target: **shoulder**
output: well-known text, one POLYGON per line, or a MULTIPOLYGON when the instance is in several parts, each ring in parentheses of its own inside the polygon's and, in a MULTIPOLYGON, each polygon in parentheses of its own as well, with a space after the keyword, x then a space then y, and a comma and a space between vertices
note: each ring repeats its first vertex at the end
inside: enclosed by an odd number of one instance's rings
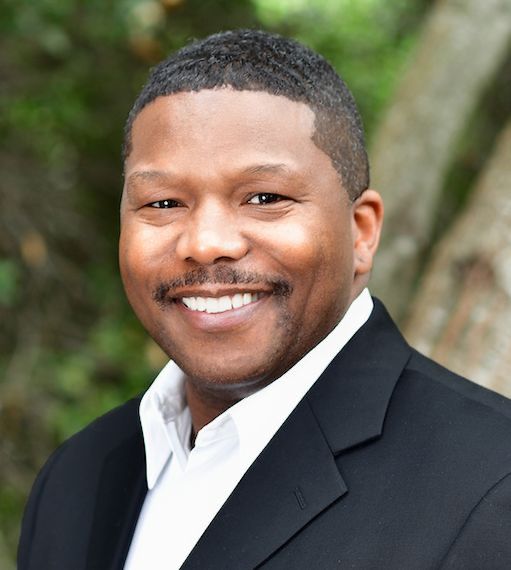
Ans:
MULTIPOLYGON (((403 413, 405 408, 412 411, 418 421, 423 420, 435 421, 439 428, 444 427, 455 433, 457 426, 469 433, 482 433, 493 430, 500 431, 511 437, 511 400, 456 374, 410 347, 397 328, 381 302, 374 298, 374 310, 366 327, 366 354, 377 354, 376 359, 381 370, 386 370, 380 363, 385 362, 387 368, 397 370, 396 354, 401 355, 400 361, 403 366, 392 399, 397 405, 399 412, 403 413)), ((510 439, 505 442, 511 448, 510 439)))
POLYGON ((22 524, 18 553, 19 568, 32 568, 29 561, 37 560, 37 567, 54 567, 50 561, 55 556, 65 558, 73 550, 80 552, 83 559, 86 555, 87 537, 92 525, 95 509, 106 467, 112 462, 119 467, 111 478, 119 483, 126 474, 142 472, 144 463, 143 441, 138 416, 139 399, 135 398, 102 416, 63 443, 50 457, 39 473, 33 486, 26 506, 22 524))
POLYGON ((88 441, 93 441, 101 447, 107 447, 121 439, 140 431, 139 408, 141 397, 140 395, 114 408, 98 418, 74 435, 67 441, 68 445, 86 445, 88 441))
POLYGON ((48 459, 40 471, 32 488, 25 512, 25 520, 29 511, 39 509, 44 502, 53 505, 65 502, 69 496, 80 497, 92 496, 107 458, 117 450, 127 446, 132 452, 134 460, 143 461, 143 440, 138 418, 138 408, 139 398, 129 401, 100 417, 59 446, 48 459))
POLYGON ((140 397, 137 397, 115 408, 98 418, 60 445, 53 453, 42 468, 37 478, 32 491, 31 498, 40 489, 47 487, 49 478, 54 486, 66 486, 69 481, 73 480, 75 485, 78 480, 90 481, 90 474, 99 470, 105 459, 113 451, 126 443, 132 445, 138 446, 139 439, 141 450, 143 445, 142 433, 138 413, 140 397))
POLYGON ((138 412, 140 401, 140 397, 132 399, 100 416, 61 444, 50 457, 46 464, 54 464, 67 459, 71 461, 78 459, 80 463, 100 457, 124 440, 141 434, 141 429, 138 412))
POLYGON ((69 468, 73 471, 77 471, 84 465, 92 465, 101 461, 114 449, 125 441, 131 441, 135 438, 141 439, 142 435, 138 412, 141 397, 137 397, 111 410, 98 418, 64 442, 52 455, 41 472, 59 466, 63 468, 69 468))
POLYGON ((475 473, 481 473, 492 466, 496 477, 507 474, 511 468, 511 400, 481 386, 450 371, 412 349, 411 356, 396 386, 389 412, 394 412, 402 423, 405 419, 408 426, 426 451, 434 444, 439 453, 451 462, 458 462, 459 466, 467 465, 475 473), (483 468, 482 462, 487 463, 483 468))
POLYGON ((416 444, 424 457, 436 456, 439 460, 430 462, 425 467, 431 481, 447 481, 449 496, 443 499, 444 517, 449 517, 451 512, 459 513, 461 521, 442 560, 440 568, 475 570, 481 568, 508 568, 511 560, 511 543, 509 539, 511 531, 511 400, 476 384, 449 371, 414 351, 396 390, 396 398, 403 398, 409 407, 409 414, 421 429, 413 430, 416 444))
POLYGON ((451 401, 455 401, 467 408, 473 407, 498 420, 511 425, 511 400, 506 397, 452 372, 439 364, 412 349, 412 354, 406 368, 406 374, 417 382, 426 383, 432 392, 451 401))

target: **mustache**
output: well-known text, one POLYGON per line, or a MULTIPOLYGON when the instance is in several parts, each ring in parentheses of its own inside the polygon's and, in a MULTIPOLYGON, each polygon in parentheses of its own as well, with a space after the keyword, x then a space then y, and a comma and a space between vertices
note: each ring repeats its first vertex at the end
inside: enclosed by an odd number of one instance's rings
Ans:
POLYGON ((243 271, 227 266, 218 266, 210 269, 203 267, 195 269, 173 279, 159 283, 157 287, 154 289, 152 297, 155 302, 162 306, 172 303, 172 298, 176 291, 186 287, 207 284, 235 285, 242 284, 264 284, 271 287, 273 294, 283 297, 289 297, 293 290, 292 285, 286 280, 279 277, 263 275, 259 273, 250 271, 243 271))

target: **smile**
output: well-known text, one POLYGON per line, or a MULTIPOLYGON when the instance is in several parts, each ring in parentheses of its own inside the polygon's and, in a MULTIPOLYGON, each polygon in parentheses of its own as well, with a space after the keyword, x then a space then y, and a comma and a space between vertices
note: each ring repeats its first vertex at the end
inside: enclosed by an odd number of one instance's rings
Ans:
POLYGON ((237 309, 255 302, 260 299, 263 293, 252 293, 246 292, 244 293, 237 293, 233 295, 226 295, 219 297, 202 297, 198 296, 194 297, 182 297, 181 301, 189 310, 194 311, 210 313, 219 313, 229 311, 233 309, 237 309))

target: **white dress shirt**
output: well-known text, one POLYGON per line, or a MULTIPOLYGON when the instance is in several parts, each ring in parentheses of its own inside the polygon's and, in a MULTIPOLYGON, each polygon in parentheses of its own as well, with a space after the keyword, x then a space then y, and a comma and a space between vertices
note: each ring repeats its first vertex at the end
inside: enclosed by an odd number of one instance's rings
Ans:
POLYGON ((245 473, 283 423, 335 356, 366 321, 374 305, 366 288, 351 305, 341 321, 332 332, 282 376, 264 388, 237 403, 200 430, 197 435, 194 448, 190 450, 191 418, 184 396, 184 374, 174 362, 169 362, 159 374, 142 399, 140 406, 140 414, 146 454, 148 491, 138 521, 125 565, 125 570, 174 570, 181 566, 201 536, 245 473))

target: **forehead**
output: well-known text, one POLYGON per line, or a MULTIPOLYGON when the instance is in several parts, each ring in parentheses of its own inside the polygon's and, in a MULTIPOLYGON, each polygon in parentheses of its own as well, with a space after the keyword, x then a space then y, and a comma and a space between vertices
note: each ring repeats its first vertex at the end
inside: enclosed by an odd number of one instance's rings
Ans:
POLYGON ((251 155, 250 160, 271 158, 280 162, 307 162, 311 160, 330 160, 312 141, 315 117, 314 112, 304 103, 292 101, 285 97, 257 91, 234 91, 230 87, 196 92, 185 92, 159 97, 145 107, 134 121, 132 131, 132 148, 126 164, 128 171, 135 164, 149 160, 162 160, 171 156, 176 160, 180 157, 193 155, 203 169, 213 159, 227 156, 233 161, 248 159, 247 154, 251 155))

